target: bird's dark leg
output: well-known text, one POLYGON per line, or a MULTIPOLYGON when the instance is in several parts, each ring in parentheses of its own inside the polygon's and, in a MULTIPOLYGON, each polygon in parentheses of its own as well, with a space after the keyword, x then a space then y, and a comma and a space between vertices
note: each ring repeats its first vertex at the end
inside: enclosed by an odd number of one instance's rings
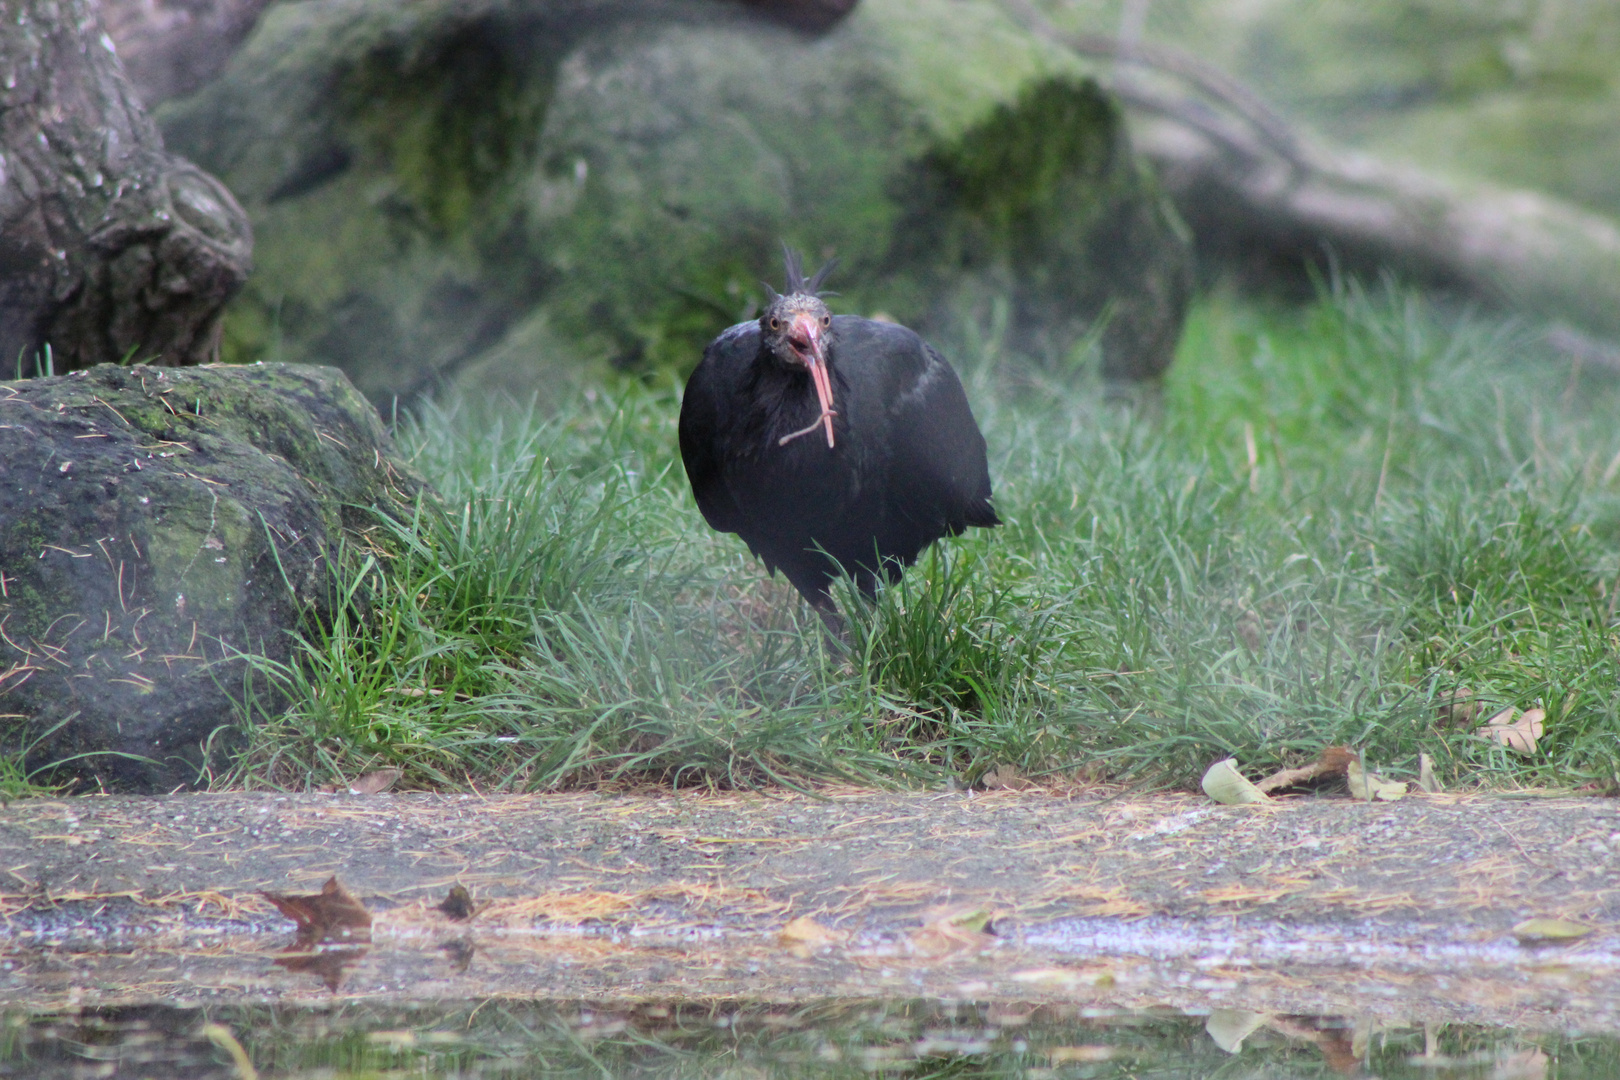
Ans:
POLYGON ((832 642, 841 654, 848 651, 849 646, 847 629, 844 618, 837 610, 830 594, 825 591, 818 591, 810 601, 814 609, 820 618, 832 642))

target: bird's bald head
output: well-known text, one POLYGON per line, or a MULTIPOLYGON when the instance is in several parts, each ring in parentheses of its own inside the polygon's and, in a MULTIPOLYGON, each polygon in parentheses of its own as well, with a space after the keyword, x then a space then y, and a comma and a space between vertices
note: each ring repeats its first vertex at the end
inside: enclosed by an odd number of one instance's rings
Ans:
POLYGON ((775 297, 758 320, 765 347, 786 365, 808 368, 812 358, 824 362, 827 339, 831 325, 831 313, 826 304, 816 296, 797 293, 791 295, 775 297))
POLYGON ((819 428, 824 429, 829 450, 835 445, 833 418, 836 414, 828 362, 832 317, 825 303, 813 294, 797 293, 775 297, 762 315, 760 321, 763 346, 783 365, 804 369, 809 375, 819 403, 819 414, 815 422, 801 430, 782 437, 777 441, 782 445, 819 428))

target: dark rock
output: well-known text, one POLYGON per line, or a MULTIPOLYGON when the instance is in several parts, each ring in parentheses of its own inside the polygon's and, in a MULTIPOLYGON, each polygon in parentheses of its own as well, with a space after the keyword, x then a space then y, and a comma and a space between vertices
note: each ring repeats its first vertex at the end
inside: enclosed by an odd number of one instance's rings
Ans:
POLYGON ((28 768, 64 762, 48 776, 79 777, 121 790, 166 790, 198 781, 207 745, 220 749, 240 727, 246 652, 286 660, 293 631, 331 610, 329 559, 343 538, 375 525, 375 510, 389 510, 421 491, 421 483, 395 457, 377 413, 336 370, 293 365, 179 368, 103 365, 67 376, 0 384, 0 708, 8 754, 28 746, 28 768))

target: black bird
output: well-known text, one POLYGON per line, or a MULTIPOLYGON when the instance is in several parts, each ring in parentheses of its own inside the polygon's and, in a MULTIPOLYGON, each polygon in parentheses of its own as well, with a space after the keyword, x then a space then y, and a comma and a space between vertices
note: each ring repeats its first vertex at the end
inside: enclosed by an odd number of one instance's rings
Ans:
POLYGON ((991 497, 985 444, 954 369, 915 332, 893 323, 831 314, 818 293, 832 263, 806 282, 798 255, 786 248, 786 293, 780 296, 766 286, 771 302, 757 321, 733 325, 710 343, 686 386, 679 423, 680 453, 698 505, 710 527, 739 535, 770 572, 779 568, 834 632, 842 632, 829 589, 840 572, 848 572, 865 595, 873 595, 879 577, 892 582, 934 540, 967 527, 1000 525, 991 497))

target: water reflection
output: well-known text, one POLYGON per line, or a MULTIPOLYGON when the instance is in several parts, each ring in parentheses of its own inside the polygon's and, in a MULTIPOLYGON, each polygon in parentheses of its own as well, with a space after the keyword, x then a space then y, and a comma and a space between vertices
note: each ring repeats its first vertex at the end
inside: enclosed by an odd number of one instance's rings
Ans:
POLYGON ((260 1076, 349 1078, 385 1074, 428 1078, 617 1077, 856 1078, 869 1076, 1023 1078, 1075 1078, 1079 1080, 1350 1077, 1505 1080, 1584 1080, 1620 1076, 1620 1039, 1530 1033, 1465 1025, 1409 1025, 1361 1019, 1272 1015, 1225 1010, 1200 1016, 1168 1012, 1106 1012, 1073 1006, 855 1002, 789 1006, 736 1002, 621 1005, 493 1000, 428 1007, 372 1007, 348 1002, 327 1008, 245 1007, 178 1009, 162 1006, 103 1008, 56 1014, 9 1013, 0 1042, 0 1077, 74 1078, 125 1077, 225 1078, 245 1075, 222 1046, 221 1028, 233 1035, 260 1076))
POLYGON ((370 949, 362 947, 334 947, 327 943, 314 942, 301 937, 291 948, 275 957, 271 963, 295 974, 307 973, 317 976, 329 991, 336 992, 342 983, 345 972, 359 962, 370 949))

